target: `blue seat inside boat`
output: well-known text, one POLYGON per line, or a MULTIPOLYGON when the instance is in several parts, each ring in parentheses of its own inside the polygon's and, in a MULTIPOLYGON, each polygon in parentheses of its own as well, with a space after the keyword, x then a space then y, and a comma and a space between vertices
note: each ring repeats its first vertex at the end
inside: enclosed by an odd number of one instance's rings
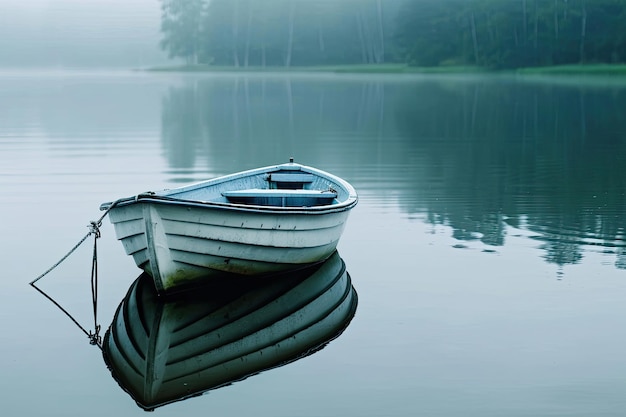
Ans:
POLYGON ((286 207, 308 207, 333 204, 333 200, 337 197, 337 193, 332 191, 306 190, 302 189, 249 189, 245 190, 224 191, 222 194, 230 203, 253 205, 286 207))
POLYGON ((299 189, 304 188, 304 184, 312 183, 315 177, 311 174, 296 172, 291 173, 289 172, 276 172, 268 175, 266 180, 270 183, 270 188, 285 189, 299 189))

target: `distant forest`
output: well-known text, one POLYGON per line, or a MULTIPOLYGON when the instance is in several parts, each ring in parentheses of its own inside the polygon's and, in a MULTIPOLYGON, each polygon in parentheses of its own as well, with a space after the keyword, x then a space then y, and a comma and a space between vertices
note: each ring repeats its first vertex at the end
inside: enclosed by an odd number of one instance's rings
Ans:
POLYGON ((347 65, 401 63, 418 66, 468 65, 499 69, 584 63, 626 63, 626 0, 160 0, 162 9, 161 26, 162 36, 161 47, 173 58, 182 58, 189 64, 204 64, 239 67, 347 65))

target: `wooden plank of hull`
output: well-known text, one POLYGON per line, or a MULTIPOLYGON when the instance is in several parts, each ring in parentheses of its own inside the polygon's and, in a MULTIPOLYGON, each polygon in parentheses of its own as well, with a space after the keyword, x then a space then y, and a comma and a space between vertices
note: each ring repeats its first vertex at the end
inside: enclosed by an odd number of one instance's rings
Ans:
MULTIPOLYGON (((358 198, 353 187, 344 180, 317 169, 291 163, 250 170, 174 189, 145 193, 117 200, 108 214, 126 253, 132 256, 137 265, 152 276, 158 291, 164 293, 174 290, 180 285, 191 285, 201 275, 214 275, 216 271, 226 271, 235 274, 263 274, 296 268, 326 259, 336 248, 350 211, 357 203, 358 198), (296 199, 285 207, 279 206, 232 203, 223 194, 242 192, 243 190, 265 194, 279 194, 286 199, 296 199), (311 198, 317 202, 311 206, 291 207, 304 195, 320 196, 325 193, 337 197, 320 203, 316 197, 311 198)), ((100 208, 107 209, 114 203, 104 203, 100 208)))
POLYGON ((257 246, 269 246, 282 248, 305 247, 313 247, 327 244, 338 239, 342 232, 344 223, 340 222, 324 228, 306 229, 298 228, 297 224, 292 229, 283 229, 280 224, 276 229, 260 228, 245 226, 234 227, 219 225, 210 225, 199 223, 184 222, 161 219, 163 228, 166 234, 174 237, 179 236, 229 242, 237 242, 243 244, 257 246))
POLYGON ((213 226, 236 229, 275 230, 311 230, 332 228, 345 222, 348 216, 349 211, 343 211, 332 213, 272 213, 237 211, 228 211, 221 208, 207 207, 191 207, 145 202, 138 203, 114 209, 109 214, 111 222, 115 225, 118 239, 144 232, 142 222, 144 218, 144 205, 151 205, 158 209, 159 218, 184 223, 213 226))
POLYGON ((339 335, 353 317, 357 302, 357 296, 341 258, 336 253, 323 264, 298 272, 276 277, 261 284, 256 280, 244 285, 239 284, 204 293, 199 292, 169 301, 160 299, 153 288, 140 279, 136 281, 116 312, 112 325, 106 332, 103 348, 104 357, 116 380, 143 407, 149 409, 206 391, 303 357, 339 335))
POLYGON ((111 219, 128 255, 132 255, 137 265, 152 276, 159 291, 166 292, 192 285, 199 277, 213 275, 218 271, 249 275, 259 275, 292 269, 326 259, 335 249, 344 228, 348 212, 331 213, 323 216, 315 215, 272 215, 255 213, 215 214, 214 210, 143 203, 124 207, 119 217, 113 210, 111 219), (140 209, 142 213, 141 218, 137 213, 140 209))
POLYGON ((159 215, 162 219, 201 224, 214 225, 226 227, 275 230, 279 229, 286 230, 292 230, 297 229, 301 230, 324 229, 332 227, 339 223, 343 223, 348 216, 349 211, 325 212, 310 212, 306 210, 299 212, 269 212, 250 210, 227 210, 221 207, 189 207, 182 205, 151 203, 142 203, 157 206, 159 215))

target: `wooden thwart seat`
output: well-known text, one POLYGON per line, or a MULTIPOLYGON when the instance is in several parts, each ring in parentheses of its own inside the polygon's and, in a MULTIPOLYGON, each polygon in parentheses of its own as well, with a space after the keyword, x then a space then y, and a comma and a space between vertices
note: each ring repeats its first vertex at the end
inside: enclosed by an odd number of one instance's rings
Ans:
POLYGON ((337 197, 337 193, 333 191, 305 190, 303 189, 246 189, 242 190, 225 191, 221 194, 227 198, 229 202, 244 204, 271 206, 291 207, 308 206, 315 206, 331 204, 333 200, 337 197))
POLYGON ((327 191, 311 190, 297 189, 293 190, 287 189, 246 189, 244 190, 235 190, 222 192, 222 195, 226 197, 297 197, 320 198, 335 198, 338 194, 333 191, 327 191))
POLYGON ((314 176, 310 174, 302 173, 272 173, 267 177, 268 181, 280 183, 280 182, 285 183, 310 183, 314 181, 314 176))

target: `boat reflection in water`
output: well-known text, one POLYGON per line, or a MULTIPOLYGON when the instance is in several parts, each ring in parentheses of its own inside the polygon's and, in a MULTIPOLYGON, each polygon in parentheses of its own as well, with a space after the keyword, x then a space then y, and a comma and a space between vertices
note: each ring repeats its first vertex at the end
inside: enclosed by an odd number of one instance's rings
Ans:
POLYGON ((148 410, 206 392, 271 368, 281 366, 315 352, 340 335, 354 316, 357 304, 357 295, 343 261, 336 251, 328 260, 321 264, 295 272, 278 275, 269 280, 244 279, 219 283, 163 299, 157 295, 151 278, 144 273, 132 285, 117 310, 112 323, 104 336, 103 349, 104 359, 113 376, 124 390, 143 408, 148 410))

